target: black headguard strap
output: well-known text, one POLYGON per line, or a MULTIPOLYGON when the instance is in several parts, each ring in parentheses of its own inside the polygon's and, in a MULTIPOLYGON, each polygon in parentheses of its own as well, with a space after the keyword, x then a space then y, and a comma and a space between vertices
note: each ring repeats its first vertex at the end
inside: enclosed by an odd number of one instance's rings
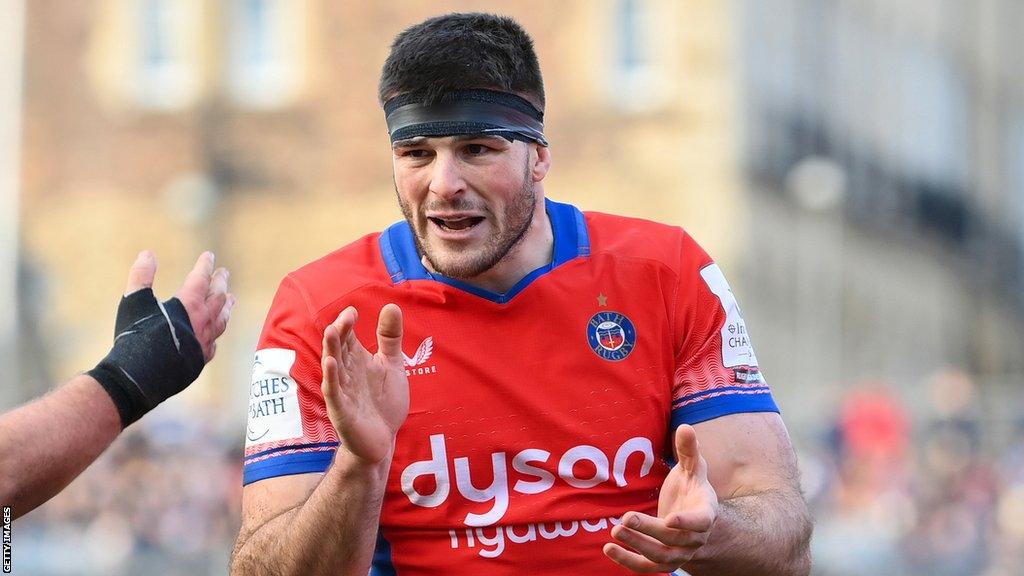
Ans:
POLYGON ((510 140, 520 140, 549 146, 543 134, 543 113, 522 97, 511 93, 482 89, 469 89, 451 92, 436 103, 424 104, 417 95, 410 93, 397 96, 386 102, 384 108, 388 130, 391 142, 417 137, 438 137, 469 134, 496 134, 510 140))

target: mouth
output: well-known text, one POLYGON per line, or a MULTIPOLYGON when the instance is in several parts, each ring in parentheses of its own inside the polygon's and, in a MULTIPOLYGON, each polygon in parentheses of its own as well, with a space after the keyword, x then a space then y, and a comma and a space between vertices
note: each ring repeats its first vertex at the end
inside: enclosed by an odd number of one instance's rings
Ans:
POLYGON ((485 217, 462 217, 450 218, 428 217, 428 220, 443 230, 454 231, 458 231, 467 230, 475 227, 484 221, 485 217))

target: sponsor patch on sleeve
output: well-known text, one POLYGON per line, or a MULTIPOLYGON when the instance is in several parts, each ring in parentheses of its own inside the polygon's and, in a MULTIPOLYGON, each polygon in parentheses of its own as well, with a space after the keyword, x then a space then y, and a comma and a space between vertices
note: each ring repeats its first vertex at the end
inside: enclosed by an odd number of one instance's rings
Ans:
POLYGON ((747 384, 763 384, 764 380, 757 367, 751 367, 749 368, 744 367, 734 369, 734 381, 738 383, 747 384))
POLYGON ((302 437, 303 433, 301 416, 299 408, 297 384, 290 376, 290 371, 295 361, 296 354, 293 350, 274 348, 257 350, 253 365, 246 436, 246 448, 256 445, 302 437))
POLYGON ((758 365, 754 351, 748 335, 744 320, 738 304, 728 283, 717 264, 713 263, 701 269, 700 274, 712 292, 718 297, 726 315, 725 322, 721 329, 723 367, 730 368, 741 366, 749 366, 753 367, 758 365))

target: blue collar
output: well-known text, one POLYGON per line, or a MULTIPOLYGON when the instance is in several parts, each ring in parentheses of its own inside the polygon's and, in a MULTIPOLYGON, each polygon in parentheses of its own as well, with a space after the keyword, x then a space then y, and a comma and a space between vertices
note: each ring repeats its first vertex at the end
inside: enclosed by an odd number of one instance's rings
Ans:
POLYGON ((497 303, 507 303, 533 281, 561 265, 578 257, 590 255, 590 246, 588 233, 583 214, 574 206, 545 199, 545 208, 551 222, 554 239, 553 261, 531 272, 514 285, 508 292, 500 294, 428 271, 424 266, 416 246, 412 230, 407 221, 397 222, 382 232, 379 239, 381 253, 393 283, 399 284, 408 280, 435 280, 497 303))

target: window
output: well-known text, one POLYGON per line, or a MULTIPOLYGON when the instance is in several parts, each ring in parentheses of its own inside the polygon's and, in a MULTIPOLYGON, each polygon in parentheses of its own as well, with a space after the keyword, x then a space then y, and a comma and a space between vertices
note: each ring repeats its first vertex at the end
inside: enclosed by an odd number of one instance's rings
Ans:
POLYGON ((915 47, 905 50, 901 56, 901 93, 899 103, 899 156, 904 166, 914 175, 928 180, 962 186, 966 183, 969 157, 967 94, 962 79, 941 53, 915 47))
POLYGON ((145 107, 160 109, 179 109, 192 104, 198 96, 199 82, 198 60, 199 6, 195 0, 140 0, 136 3, 135 28, 138 39, 138 81, 135 89, 137 102, 145 107))
POLYGON ((301 0, 229 0, 228 23, 229 30, 228 63, 228 91, 233 100, 244 106, 254 108, 273 108, 286 105, 295 100, 304 79, 305 60, 303 47, 305 14, 305 2, 301 0))
POLYGON ((665 66, 660 57, 670 52, 657 42, 665 43, 667 34, 655 27, 660 23, 655 8, 656 0, 616 0, 612 15, 612 72, 610 76, 609 92, 616 104, 625 111, 640 112, 655 109, 668 101, 665 66))

